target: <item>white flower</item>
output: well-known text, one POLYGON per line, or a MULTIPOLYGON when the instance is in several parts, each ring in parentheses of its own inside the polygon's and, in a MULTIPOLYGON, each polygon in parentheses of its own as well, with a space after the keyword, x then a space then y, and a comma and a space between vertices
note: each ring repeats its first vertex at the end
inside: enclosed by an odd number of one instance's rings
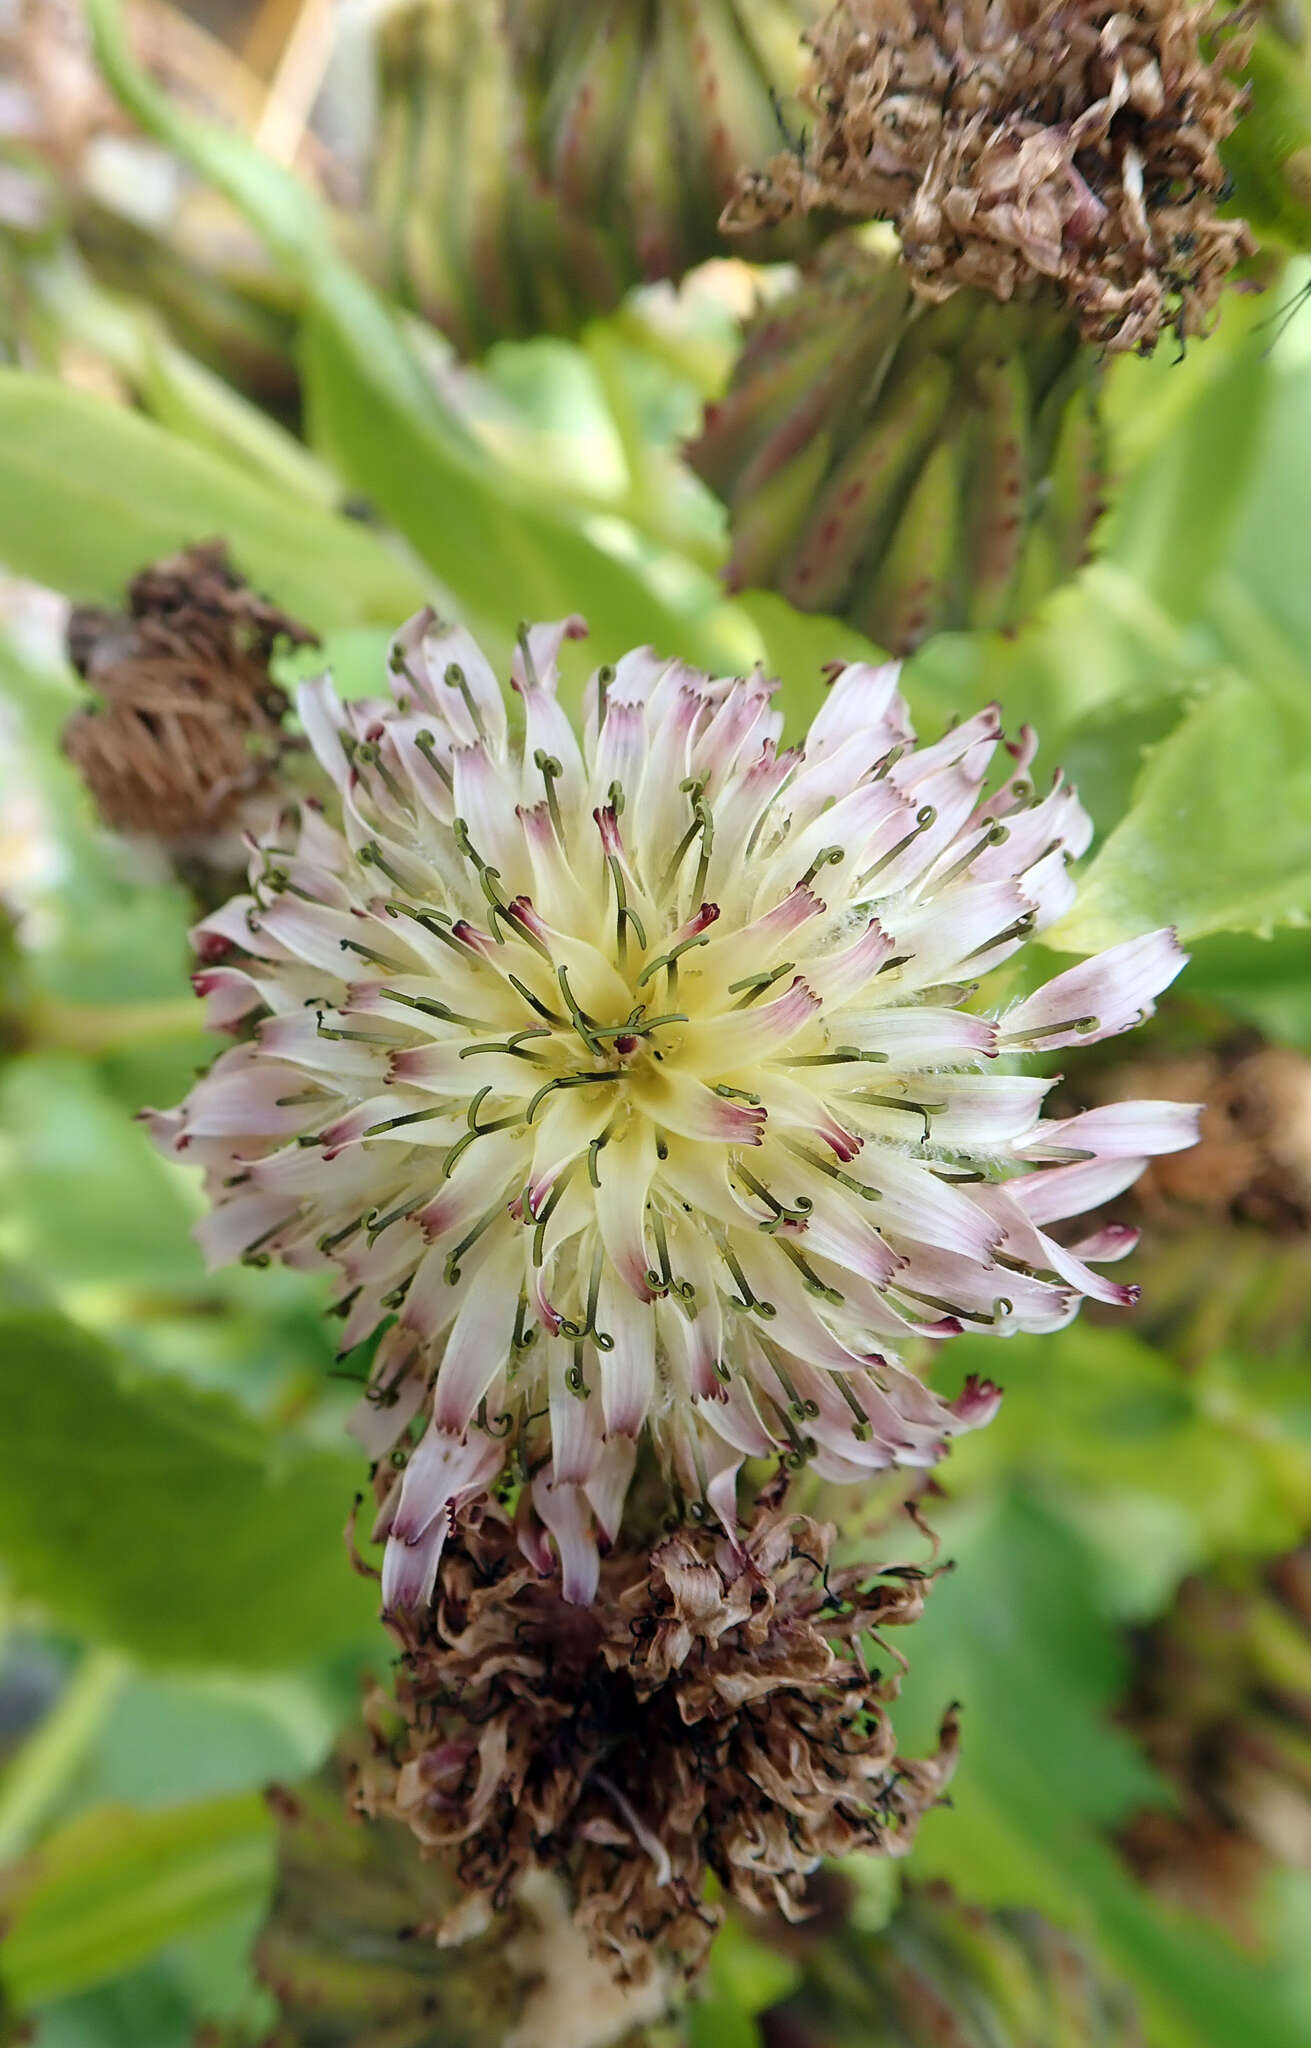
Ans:
POLYGON ((998 1390, 972 1382, 947 1402, 898 1362, 907 1336, 1055 1329, 1082 1297, 1131 1299, 1087 1264, 1127 1250, 1133 1234, 1113 1230, 1068 1249, 1046 1227, 1122 1191, 1150 1155, 1192 1142, 1195 1113, 1175 1103, 1116 1105, 1050 1125, 1039 1120, 1048 1082, 997 1058, 1106 1036, 1134 1024, 1183 963, 1172 934, 1159 931, 1066 972, 998 1019, 974 1001, 977 981, 1070 905, 1069 860, 1088 844, 1089 820, 1060 778, 1039 798, 1026 777, 1035 742, 1027 732, 986 794, 1001 727, 994 707, 917 748, 893 668, 840 667, 802 749, 782 749, 770 682, 712 678, 641 648, 590 679, 580 741, 556 699, 555 654, 578 620, 526 632, 512 669, 524 735, 512 734, 498 681, 467 633, 421 614, 397 638, 394 701, 340 704, 326 681, 305 688, 300 710, 317 755, 341 793, 341 830, 312 809, 252 858, 251 890, 197 927, 211 1022, 244 1033, 176 1111, 152 1117, 160 1142, 204 1167, 215 1206, 198 1231, 213 1265, 243 1257, 338 1270, 350 1348, 386 1322, 357 1432, 376 1459, 404 1440, 408 1460, 383 1511, 386 1604, 426 1603, 449 1520, 505 1470, 531 1483, 523 1541, 546 1565, 553 1535, 571 1599, 591 1596, 599 1538, 613 1541, 644 1430, 690 1506, 735 1530, 734 1481, 743 1458, 780 1454, 838 1481, 939 1459, 948 1436, 990 1419, 998 1390))

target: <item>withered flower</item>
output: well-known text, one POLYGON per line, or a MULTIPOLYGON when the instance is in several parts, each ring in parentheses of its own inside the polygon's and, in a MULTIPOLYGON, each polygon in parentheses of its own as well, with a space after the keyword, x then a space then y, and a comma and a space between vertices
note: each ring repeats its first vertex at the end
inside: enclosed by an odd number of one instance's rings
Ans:
POLYGON ((1178 1797, 1177 1811, 1144 1810, 1126 1828, 1120 1844, 1136 1874, 1167 1900, 1218 1919, 1246 1941, 1261 1939, 1261 1884, 1272 1863, 1311 1870, 1311 1542, 1261 1568, 1231 1563, 1185 1581, 1170 1612, 1138 1640, 1136 1675, 1124 1717, 1178 1797))
POLYGON ((1233 75, 1243 53, 1209 8, 1185 0, 1138 0, 1122 9, 1100 0, 982 0, 945 9, 924 0, 839 0, 810 38, 814 55, 808 90, 815 127, 797 148, 742 176, 723 225, 741 231, 818 207, 896 223, 915 290, 937 302, 964 285, 982 286, 1006 301, 1028 280, 1052 278, 1076 313, 1085 338, 1111 349, 1149 351, 1168 325, 1182 338, 1206 332, 1227 276, 1255 246, 1244 222, 1217 218, 1226 182, 1219 151, 1243 110, 1243 91, 1233 75))
POLYGON ((104 822, 116 831, 153 838, 174 855, 206 854, 224 834, 234 835, 232 861, 240 860, 239 830, 268 824, 270 786, 285 751, 300 744, 283 726, 289 700, 270 674, 270 659, 280 640, 295 646, 315 644, 315 635, 253 592, 233 570, 222 542, 212 540, 142 570, 129 587, 126 615, 79 605, 68 625, 68 656, 100 701, 75 713, 64 732, 64 749, 88 787, 104 822))
POLYGON ((1137 1188, 1137 1199, 1153 1220, 1194 1229, 1199 1211, 1216 1218, 1252 1224, 1281 1237, 1311 1233, 1311 1061, 1294 1049, 1248 1039, 1234 1044, 1201 1050, 1169 1060, 1133 1062, 1114 1068, 1108 1080, 1107 1098, 1135 1095, 1149 1081, 1155 1097, 1201 1103, 1200 1141, 1189 1154, 1150 1162, 1137 1188))
POLYGON ((662 1964, 690 1974, 701 1964, 720 1916, 704 1896, 708 1870, 746 1908, 800 1911, 804 1881, 824 1857, 859 1849, 904 1855, 922 1813, 940 1797, 954 1766, 955 1726, 948 1718, 937 1755, 916 1763, 900 1759, 884 1707, 898 1681, 867 1666, 862 1642, 921 1612, 927 1575, 916 1569, 829 1565, 834 1529, 786 1513, 773 1489, 738 1549, 705 1526, 683 1526, 656 1547, 626 1546, 603 1562, 598 1594, 588 1609, 567 1605, 544 1556, 530 1563, 510 1520, 491 1504, 470 1514, 445 1547, 432 1610, 389 1621, 402 1652, 394 1699, 377 1690, 366 1709, 376 1744, 356 1792, 363 1812, 402 1819, 431 1853, 452 1855, 465 1891, 489 1910, 508 1903, 525 1873, 543 1866, 565 1881, 579 1923, 618 1976, 638 1980, 662 1964))

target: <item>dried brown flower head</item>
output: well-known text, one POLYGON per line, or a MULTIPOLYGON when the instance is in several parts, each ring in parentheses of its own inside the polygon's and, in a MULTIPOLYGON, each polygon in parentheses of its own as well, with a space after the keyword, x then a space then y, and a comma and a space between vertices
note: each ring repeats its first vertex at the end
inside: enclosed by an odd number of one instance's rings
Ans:
POLYGON ((954 1768, 955 1726, 949 1717, 934 1758, 902 1761, 884 1707, 898 1683, 866 1666, 861 1639, 918 1617, 926 1576, 910 1568, 828 1567, 834 1533, 766 1500, 738 1551, 708 1528, 683 1527, 655 1548, 623 1548, 606 1559, 593 1606, 573 1608, 522 1553, 512 1524, 494 1507, 468 1518, 446 1546, 431 1613, 390 1622, 403 1651, 394 1701, 377 1690, 366 1709, 376 1751, 359 1775, 360 1809, 404 1820, 431 1853, 452 1852, 464 1891, 490 1908, 505 1905, 525 1871, 545 1866, 566 1880, 579 1924, 619 1977, 639 1980, 659 1961, 691 1974, 702 1961, 720 1916, 703 1896, 708 1869, 747 1908, 800 1912, 805 1878, 823 1858, 858 1848, 898 1855, 909 1850, 920 1814, 938 1799, 954 1768))
POLYGON ((1053 279, 1074 310, 1085 338, 1111 349, 1149 351, 1167 325, 1183 338, 1206 331, 1227 276, 1254 245, 1245 223, 1216 217, 1225 181, 1219 150, 1243 108, 1243 91, 1231 75, 1242 54, 1236 40, 1209 55, 1203 44, 1219 32, 1211 7, 1186 0, 1141 0, 1120 9, 1103 0, 971 0, 945 8, 933 0, 839 0, 810 38, 814 55, 808 91, 815 127, 799 147, 742 176, 722 224, 739 232, 816 207, 896 222, 915 290, 939 301, 964 284, 986 288, 1005 301, 1034 277, 1053 279))
POLYGON ((1154 1220, 1171 1221, 1171 1211, 1186 1228, 1194 1223, 1197 1211, 1252 1224, 1284 1236, 1311 1232, 1311 1061, 1291 1048, 1252 1042, 1250 1038, 1232 1047, 1209 1048, 1172 1060, 1135 1063, 1114 1069, 1112 1097, 1133 1098, 1148 1084, 1156 1097, 1203 1102, 1200 1143, 1190 1152, 1150 1162, 1135 1195, 1154 1220))
POLYGON ((1139 1877, 1172 1902, 1214 1916, 1247 1941, 1262 1937, 1261 1883, 1272 1862, 1311 1870, 1311 1542, 1261 1567, 1230 1565, 1184 1581, 1171 1612, 1142 1635, 1136 1646, 1136 1675, 1123 1718, 1179 1797, 1177 1812, 1143 1811, 1124 1830, 1120 1846, 1139 1877))
POLYGON ((278 641, 315 645, 315 635, 251 591, 232 570, 221 540, 194 547, 144 570, 129 586, 127 615, 77 606, 68 624, 68 657, 101 701, 76 713, 65 730, 63 747, 87 785, 106 824, 115 830, 152 837, 173 851, 194 847, 243 822, 243 806, 270 783, 284 751, 297 744, 282 726, 289 700, 270 674, 270 659, 278 641))

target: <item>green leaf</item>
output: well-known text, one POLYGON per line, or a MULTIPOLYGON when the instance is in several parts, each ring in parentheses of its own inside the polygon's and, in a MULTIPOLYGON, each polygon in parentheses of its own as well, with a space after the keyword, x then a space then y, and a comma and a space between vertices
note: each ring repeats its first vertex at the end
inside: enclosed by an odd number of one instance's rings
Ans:
POLYGON ((102 1091, 86 1065, 65 1054, 15 1060, 0 1079, 0 1129, 6 1141, 0 1155, 0 1204, 6 1249, 25 1260, 49 1286, 99 1284, 191 1297, 213 1291, 190 1233, 192 1183, 158 1155, 142 1127, 102 1091))
POLYGON ((1306 660, 1311 646, 1311 582, 1306 573, 1305 536, 1311 523, 1311 467, 1305 459, 1311 427, 1311 363, 1304 362, 1278 377, 1258 449, 1256 471, 1230 551, 1229 563, 1254 605, 1306 660))
POLYGON ((44 1606, 57 1619, 154 1662, 283 1668, 368 1644, 376 1600, 344 1556, 340 1533, 362 1473, 356 1461, 254 1420, 230 1400, 167 1378, 141 1375, 109 1347, 55 1315, 28 1313, 0 1318, 0 1353, 8 1363, 6 1484, 0 1492, 0 1547, 17 1593, 44 1606))
POLYGON ((1253 1024, 1270 1038, 1311 1053, 1311 973, 1306 936, 1302 931, 1280 931, 1268 939, 1255 940, 1249 935, 1220 935, 1203 941, 1193 950, 1188 985, 1193 994, 1204 994, 1235 1016, 1253 1024))
POLYGON ((271 1819, 263 1801, 254 1794, 150 1813, 110 1806, 90 1809, 58 1831, 32 1857, 0 1879, 0 1905, 6 1924, 0 1969, 6 1991, 20 2008, 72 1994, 127 1972, 172 1943, 267 1902, 272 1886, 274 1859, 271 1819))
POLYGON ((294 1781, 319 1768, 341 1724, 358 1712, 358 1683, 354 1673, 338 1684, 316 1674, 223 1672, 132 1673, 111 1700, 77 1779, 79 1803, 119 1802, 146 1808, 258 1789, 271 1782, 294 1781))
MULTIPOLYGON (((1311 1520, 1311 1454, 1294 1426, 1221 1358, 1207 1358, 1187 1371, 1126 1328, 1102 1328, 1083 1318, 1059 1333, 997 1341, 966 1335, 956 1341, 953 1371, 994 1376, 1006 1391, 996 1422, 959 1442, 948 1470, 953 1493, 972 1496, 989 1485, 1025 1478, 1050 1509, 1086 1532, 1101 1560, 1105 1608, 1135 1619, 1160 1611, 1184 1573, 1223 1555, 1272 1553, 1294 1546, 1311 1520)), ((1144 1277, 1151 1308, 1151 1268, 1144 1277)))
POLYGON ((1268 933, 1281 923, 1303 923, 1311 912, 1311 704, 1235 675, 1220 676, 1171 733, 1151 752, 1137 780, 1130 809, 1094 857, 1073 910, 1044 937, 1055 949, 1088 953, 1161 925, 1174 924, 1185 940, 1233 930, 1268 933))
POLYGON ((697 1997, 688 2008, 685 2040, 688 2048, 761 2048, 761 2034, 755 2018, 726 1997, 713 1992, 697 1997))
POLYGON ((1124 1656, 1093 1598, 1094 1571, 1078 1538, 1038 1504, 1010 1492, 957 1513, 944 1530, 947 1553, 958 1565, 935 1589, 909 1647, 913 1664, 898 1722, 903 1747, 922 1745, 949 1699, 962 1701, 963 1758, 947 1805, 926 1818, 914 1856, 917 1876, 946 1876, 965 1897, 985 1905, 1028 1905, 1095 1940, 1109 1974, 1132 1981, 1143 2006, 1151 2048, 1304 2048, 1308 2013, 1295 1958, 1241 1956, 1215 1928, 1159 1906, 1134 1883, 1107 1838, 1107 1830, 1144 1803, 1160 1803, 1152 1775, 1128 1739, 1109 1723, 1113 1702, 1124 1680, 1124 1656))
POLYGON ((125 408, 45 378, 0 368, 0 559, 10 569, 82 601, 119 601, 125 584, 143 564, 216 534, 228 539, 235 564, 253 584, 317 629, 379 621, 398 622, 425 600, 425 586, 364 527, 298 502, 219 456, 178 439, 125 408))
POLYGON ((796 1961, 751 1934, 737 1918, 729 1917, 716 1937, 711 1950, 708 1975, 711 1994, 715 2000, 745 2015, 754 2015, 787 1996, 799 1983, 800 1971, 796 1961))
POLYGON ((1260 331, 1263 309, 1232 295, 1217 333, 1177 365, 1163 347, 1150 362, 1136 359, 1117 364, 1110 395, 1112 416, 1120 425, 1116 455, 1123 478, 1100 547, 1131 571, 1138 584, 1156 601, 1183 619, 1196 616, 1211 576, 1224 559, 1260 455, 1263 430, 1276 379, 1266 336, 1260 331))

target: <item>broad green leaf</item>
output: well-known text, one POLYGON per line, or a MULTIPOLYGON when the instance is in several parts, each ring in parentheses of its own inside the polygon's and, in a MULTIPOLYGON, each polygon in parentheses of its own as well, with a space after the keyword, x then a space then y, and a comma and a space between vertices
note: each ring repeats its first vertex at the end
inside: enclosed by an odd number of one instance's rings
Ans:
POLYGON ((1076 1536, 1036 1503, 1012 1492, 945 1520, 946 1551, 957 1567, 936 1586, 908 1647, 912 1668, 898 1722, 904 1748, 922 1746, 948 1700, 962 1701, 962 1758, 948 1804, 926 1818, 915 1853, 916 1874, 949 1877, 963 1896, 982 1904, 1038 1906, 1048 1917, 1094 1938, 1109 1974, 1131 1981, 1142 2004, 1150 2048, 1303 2048, 1307 2037, 1306 1983, 1293 1958, 1243 1956, 1214 1928, 1160 1906, 1135 1884, 1113 1850, 1107 1831, 1140 1805, 1161 1803, 1154 1779, 1129 1739, 1111 1726, 1111 1708, 1124 1679, 1124 1653, 1096 1607, 1091 1562, 1076 1536))
POLYGON ((648 639, 692 659, 718 648, 708 585, 699 620, 683 616, 658 594, 651 579, 591 538, 579 517, 497 471, 443 402, 392 311, 338 252, 328 217, 306 187, 235 132, 192 118, 144 75, 129 53, 116 0, 92 0, 89 9, 99 59, 114 90, 146 128, 177 150, 239 206, 294 278, 305 299, 301 362, 311 440, 414 545, 473 624, 512 637, 518 620, 580 611, 589 619, 600 660, 648 639))
POLYGON ((1311 1052, 1311 961, 1306 934, 1300 930, 1286 930, 1255 942, 1250 935, 1220 935, 1203 941, 1193 949, 1188 985, 1194 994, 1204 994, 1238 1018, 1254 1025, 1272 1039, 1311 1052))
POLYGON ((157 1154, 143 1127, 101 1089, 87 1064, 67 1054, 24 1058, 11 1063, 0 1079, 0 1243, 11 1257, 25 1261, 51 1286, 109 1285, 193 1298, 213 1291, 190 1233, 192 1183, 157 1154))
POLYGON ((271 1890, 274 1860, 271 1818, 262 1799, 252 1794, 146 1814, 114 1805, 90 1809, 51 1836, 36 1852, 0 1879, 5 1935, 0 1952, 0 1981, 20 2009, 80 1991, 127 1972, 172 1943, 265 1902, 271 1890))
POLYGON ((227 539, 234 562, 253 584, 317 629, 379 621, 399 622, 423 602, 427 592, 411 570, 360 524, 313 508, 215 454, 179 439, 125 408, 43 377, 0 368, 0 563, 81 601, 117 602, 128 579, 146 563, 216 534, 227 539))
MULTIPOLYGON (((1231 1374, 1224 1360, 1209 1359, 1186 1371, 1126 1328, 1102 1328, 1084 1318, 1057 1334, 997 1341, 965 1335, 953 1346, 953 1373, 974 1372, 1000 1380, 1006 1393, 994 1424, 960 1441, 947 1472, 953 1495, 972 1495, 997 1482, 1023 1479, 1057 1515, 1084 1530, 1099 1558, 1107 1611, 1137 1619, 1163 1608, 1182 1574, 1222 1555, 1271 1553, 1293 1546, 1311 1521, 1311 1447, 1265 1397, 1264 1381, 1231 1374)), ((1151 1308, 1151 1270, 1143 1276, 1151 1308)))
POLYGON ((121 1802, 144 1808, 217 1797, 299 1779, 320 1767, 341 1724, 358 1713, 359 1689, 354 1670, 334 1683, 331 1675, 224 1671, 216 1672, 141 1672, 130 1674, 110 1702, 78 1775, 79 1803, 121 1802))
POLYGON ((0 1492, 0 1545, 15 1589, 59 1620, 153 1662, 283 1668, 369 1645, 376 1600, 344 1556, 341 1531, 362 1473, 350 1455, 312 1447, 289 1431, 255 1421, 232 1401, 169 1378, 143 1375, 112 1349, 55 1315, 26 1313, 0 1319, 0 1353, 6 1360, 6 1485, 0 1492))
POLYGON ((1269 932, 1282 923, 1303 923, 1311 913, 1311 701, 1264 689, 1242 676, 1224 675, 1197 701, 1173 732, 1150 753, 1134 787, 1131 807, 1092 860, 1073 911, 1044 936, 1058 950, 1091 952, 1160 925, 1174 924, 1185 941, 1225 931, 1269 932))
POLYGON ((1117 428, 1118 487, 1099 547, 1125 566, 1148 595, 1181 618, 1193 618, 1201 607, 1209 577, 1224 559, 1261 451, 1262 434, 1277 375, 1269 357, 1268 334, 1261 332, 1262 308, 1232 295, 1217 332, 1179 364, 1163 346, 1149 362, 1134 358, 1117 364, 1111 387, 1111 414, 1117 428))
POLYGON ((1306 458, 1311 427, 1311 362, 1304 361, 1277 378, 1257 452, 1254 478, 1227 559, 1259 613, 1265 615, 1305 661, 1311 661, 1311 582, 1306 573, 1305 537, 1311 525, 1311 465, 1306 458))

